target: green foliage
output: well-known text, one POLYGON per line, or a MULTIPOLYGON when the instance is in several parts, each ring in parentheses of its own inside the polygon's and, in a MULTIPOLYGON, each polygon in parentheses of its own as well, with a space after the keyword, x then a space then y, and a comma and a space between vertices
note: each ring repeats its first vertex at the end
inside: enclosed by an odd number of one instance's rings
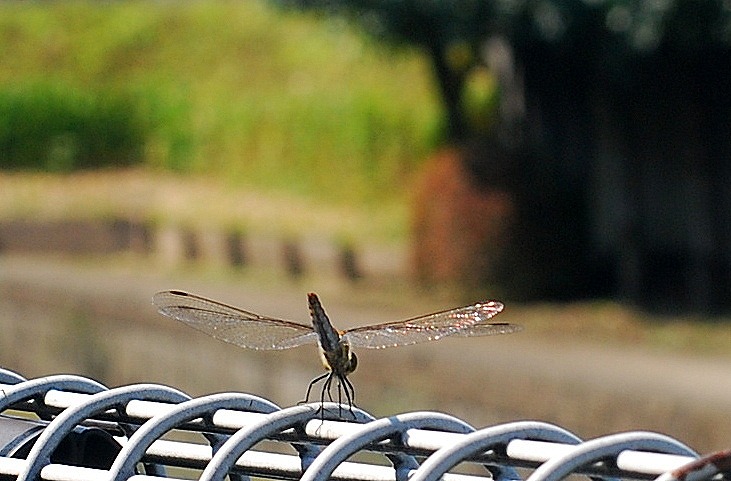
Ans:
MULTIPOLYGON (((105 112, 119 108, 117 124, 127 118, 127 139, 135 138, 136 149, 128 148, 113 161, 123 163, 140 159, 150 167, 221 176, 240 185, 294 190, 326 199, 372 200, 401 195, 403 183, 433 145, 440 129, 438 104, 430 87, 428 68, 413 52, 386 50, 342 25, 311 15, 286 13, 253 0, 235 3, 205 1, 180 4, 163 2, 67 2, 33 3, 7 2, 0 4, 0 92, 25 91, 27 82, 42 78, 70 95, 66 101, 53 94, 54 102, 67 106, 45 114, 49 119, 70 116, 66 112, 78 103, 111 105, 105 112)), ((78 148, 87 139, 76 136, 71 143, 78 148)), ((54 126, 51 137, 67 130, 54 126)))
POLYGON ((187 114, 185 106, 163 99, 153 90, 124 91, 108 88, 86 91, 59 83, 37 82, 0 88, 0 166, 5 169, 42 170, 54 172, 67 172, 80 169, 127 166, 158 158, 182 160, 188 157, 191 136, 180 124, 187 114))
POLYGON ((43 170, 65 172, 76 169, 98 167, 109 165, 127 165, 141 161, 144 133, 147 129, 145 122, 132 102, 124 96, 107 92, 91 93, 60 86, 39 83, 0 91, 0 156, 3 168, 43 170))
POLYGON ((314 8, 343 15, 356 22, 373 34, 394 41, 430 47, 463 44, 478 47, 490 31, 490 19, 493 14, 495 2, 468 0, 416 1, 400 0, 272 0, 278 4, 303 8, 314 8))

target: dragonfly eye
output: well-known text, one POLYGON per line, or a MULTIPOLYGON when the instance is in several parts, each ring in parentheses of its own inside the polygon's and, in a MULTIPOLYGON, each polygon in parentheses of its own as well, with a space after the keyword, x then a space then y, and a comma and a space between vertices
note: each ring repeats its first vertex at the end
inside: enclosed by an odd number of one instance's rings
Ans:
POLYGON ((349 350, 349 358, 348 362, 347 369, 346 369, 348 373, 349 374, 355 371, 358 362, 356 354, 351 350, 350 352, 349 350))

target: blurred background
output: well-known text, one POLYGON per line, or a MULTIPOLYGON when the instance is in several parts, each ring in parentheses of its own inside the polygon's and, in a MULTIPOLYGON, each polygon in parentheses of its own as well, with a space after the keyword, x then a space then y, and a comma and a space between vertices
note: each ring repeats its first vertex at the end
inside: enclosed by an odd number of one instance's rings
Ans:
POLYGON ((406 0, 253 0, 242 2, 0 2, 0 363, 27 376, 66 371, 88 375, 112 385, 141 381, 169 383, 195 394, 225 390, 248 390, 287 405, 299 400, 309 379, 320 372, 315 352, 251 353, 215 342, 157 315, 148 300, 156 290, 182 288, 263 314, 308 322, 304 293, 315 289, 338 327, 388 321, 495 297, 509 306, 499 319, 525 325, 525 333, 500 338, 447 340, 438 344, 359 354, 361 366, 353 378, 361 407, 378 415, 417 409, 447 410, 477 425, 522 418, 542 418, 588 436, 624 429, 652 429, 672 434, 700 450, 727 447, 731 429, 718 422, 731 405, 728 314, 731 292, 731 4, 723 0, 475 1, 414 2, 406 0))

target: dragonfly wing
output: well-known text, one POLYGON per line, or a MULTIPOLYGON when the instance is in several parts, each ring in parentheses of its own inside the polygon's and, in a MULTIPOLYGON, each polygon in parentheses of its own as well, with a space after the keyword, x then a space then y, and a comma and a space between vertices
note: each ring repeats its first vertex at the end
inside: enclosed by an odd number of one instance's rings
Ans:
POLYGON ((503 310, 503 304, 495 301, 490 301, 461 308, 453 309, 405 320, 355 328, 347 331, 342 335, 353 347, 376 348, 395 347, 436 340, 448 336, 456 335, 469 336, 479 336, 499 334, 514 332, 521 329, 517 326, 503 323, 492 323, 486 322, 503 310))
POLYGON ((201 331, 219 340, 246 348, 261 350, 277 350, 290 348, 318 341, 316 335, 311 327, 290 321, 267 317, 208 299, 181 291, 164 291, 153 295, 153 303, 163 315, 170 317, 201 331))
POLYGON ((517 324, 503 323, 481 323, 459 331, 454 334, 455 336, 466 337, 472 337, 494 335, 515 333, 524 330, 522 326, 517 324))

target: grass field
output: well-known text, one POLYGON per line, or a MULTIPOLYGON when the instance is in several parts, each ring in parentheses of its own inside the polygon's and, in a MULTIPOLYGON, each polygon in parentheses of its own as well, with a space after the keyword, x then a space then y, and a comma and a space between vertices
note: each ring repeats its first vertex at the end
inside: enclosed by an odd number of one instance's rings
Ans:
MULTIPOLYGON (((76 99, 73 104, 123 97, 131 105, 127 122, 141 121, 146 131, 139 160, 147 167, 210 176, 238 188, 285 192, 338 204, 376 204, 402 201, 404 188, 419 164, 436 143, 439 135, 439 107, 432 88, 428 65, 417 52, 384 48, 337 21, 276 9, 262 0, 242 2, 93 2, 81 1, 42 3, 7 2, 0 5, 0 95, 32 104, 50 89, 76 99)), ((28 140, 61 146, 51 152, 63 161, 74 145, 55 122, 52 129, 41 124, 65 116, 62 104, 57 115, 37 122, 28 140), (54 130, 52 139, 41 137, 54 130)), ((43 97, 42 103, 63 103, 63 95, 43 97)))

